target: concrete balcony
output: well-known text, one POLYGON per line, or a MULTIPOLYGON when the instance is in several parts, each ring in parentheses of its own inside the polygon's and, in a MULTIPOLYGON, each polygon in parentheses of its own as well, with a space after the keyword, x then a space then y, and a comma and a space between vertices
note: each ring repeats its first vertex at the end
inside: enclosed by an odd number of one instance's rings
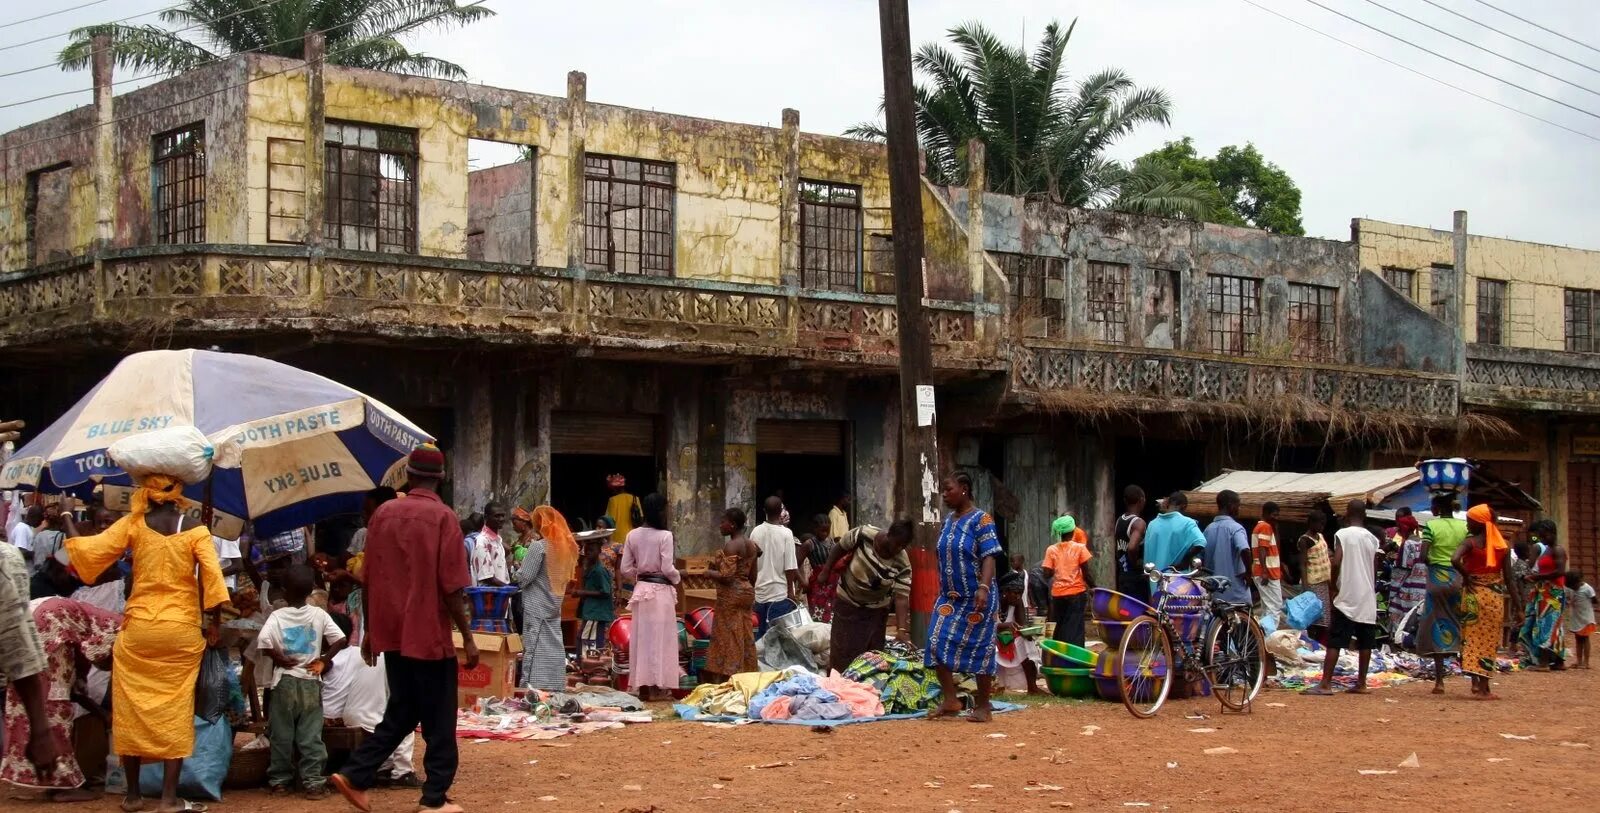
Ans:
MULTIPOLYGON (((301 333, 396 341, 426 339, 457 343, 549 345, 602 356, 713 361, 767 357, 795 363, 889 369, 897 363, 898 337, 893 297, 698 280, 635 277, 417 256, 310 250, 302 246, 195 245, 128 249, 41 266, 0 277, 0 349, 30 349, 57 339, 102 336, 112 339, 170 331, 201 342, 206 336, 301 333)), ((1003 369, 998 351, 999 307, 928 299, 929 332, 938 368, 954 372, 1003 369)))
POLYGON ((1600 355, 1469 344, 1466 349, 1466 377, 1464 397, 1468 404, 1506 409, 1559 412, 1600 413, 1600 355))

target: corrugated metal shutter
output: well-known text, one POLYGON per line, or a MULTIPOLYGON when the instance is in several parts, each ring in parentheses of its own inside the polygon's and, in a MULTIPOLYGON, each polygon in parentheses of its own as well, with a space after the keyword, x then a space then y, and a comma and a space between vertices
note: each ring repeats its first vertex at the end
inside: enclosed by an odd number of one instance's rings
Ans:
POLYGON ((597 454, 655 456, 655 426, 652 416, 555 412, 551 418, 551 452, 557 454, 597 454))
POLYGON ((764 453, 839 455, 844 454, 844 431, 842 422, 833 421, 783 420, 764 420, 757 423, 757 451, 764 453))
POLYGON ((1567 531, 1562 541, 1569 547, 1569 569, 1575 568, 1585 572, 1586 580, 1592 580, 1600 570, 1600 532, 1600 465, 1593 463, 1572 462, 1567 467, 1567 531))

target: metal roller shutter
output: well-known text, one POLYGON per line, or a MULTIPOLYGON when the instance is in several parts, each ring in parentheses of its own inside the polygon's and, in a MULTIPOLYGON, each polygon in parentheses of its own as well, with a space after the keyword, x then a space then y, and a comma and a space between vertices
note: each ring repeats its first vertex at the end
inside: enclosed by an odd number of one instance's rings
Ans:
POLYGON ((1574 462, 1567 466, 1567 530, 1562 542, 1568 546, 1569 567, 1584 571, 1586 581, 1594 580, 1600 569, 1600 466, 1594 463, 1574 462))
POLYGON ((757 451, 763 453, 832 455, 844 455, 844 423, 835 421, 780 420, 765 420, 757 422, 757 451))
POLYGON ((580 454, 653 456, 655 452, 655 424, 651 416, 556 412, 551 416, 551 451, 555 454, 580 454))

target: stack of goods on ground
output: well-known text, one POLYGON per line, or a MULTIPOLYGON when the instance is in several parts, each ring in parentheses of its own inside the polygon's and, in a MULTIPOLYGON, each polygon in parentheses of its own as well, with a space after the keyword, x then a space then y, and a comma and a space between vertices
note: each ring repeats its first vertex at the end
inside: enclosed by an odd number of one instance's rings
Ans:
MULTIPOLYGON (((1136 598, 1107 588, 1095 588, 1091 595, 1092 618, 1101 629, 1106 649, 1091 666, 1096 693, 1104 700, 1120 702, 1122 698, 1121 678, 1138 665, 1121 663, 1120 648, 1124 634, 1133 621, 1142 616, 1154 616, 1153 607, 1136 598)), ((1175 661, 1183 645, 1197 646, 1209 616, 1204 589, 1191 579, 1175 575, 1165 584, 1168 595, 1166 609, 1181 640, 1171 641, 1175 661)), ((1172 686, 1172 697, 1179 698, 1210 693, 1210 688, 1203 678, 1194 685, 1181 679, 1172 686)), ((1158 672, 1152 677, 1162 677, 1171 664, 1163 663, 1150 667, 1158 672)), ((1152 598, 1159 600, 1159 591, 1152 598)))
POLYGON ((536 690, 519 690, 510 698, 482 698, 471 707, 457 711, 457 738, 522 741, 550 739, 651 722, 654 718, 634 696, 605 687, 579 685, 566 692, 544 692, 536 690))

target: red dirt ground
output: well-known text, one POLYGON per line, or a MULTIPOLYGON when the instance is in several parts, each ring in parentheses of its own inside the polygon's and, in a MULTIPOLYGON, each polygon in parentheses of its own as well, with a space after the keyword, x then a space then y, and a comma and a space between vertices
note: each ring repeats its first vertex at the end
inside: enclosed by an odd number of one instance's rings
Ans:
MULTIPOLYGON (((1422 681, 1358 696, 1308 697, 1281 691, 1264 691, 1253 714, 1222 716, 1214 699, 1174 701, 1155 720, 1134 720, 1119 704, 1053 701, 1001 716, 987 726, 958 721, 909 721, 843 727, 828 735, 793 726, 755 725, 723 730, 674 720, 541 744, 461 741, 462 762, 452 796, 469 811, 501 810, 514 805, 533 810, 676 813, 694 811, 1125 811, 1409 811, 1587 810, 1600 795, 1600 732, 1595 672, 1507 675, 1496 684, 1500 702, 1469 701, 1466 681, 1454 678, 1445 696, 1433 696, 1422 681), (1231 747, 1236 753, 1207 756, 1206 748, 1231 747), (1413 752, 1421 767, 1398 767, 1413 752), (1360 769, 1396 772, 1361 776, 1360 769)), ((344 812, 349 809, 337 796, 323 803, 234 792, 213 810, 344 812)), ((375 792, 374 813, 415 811, 415 791, 375 792)), ((68 807, 6 801, 6 809, 31 813, 52 809, 115 811, 114 799, 68 807)))

